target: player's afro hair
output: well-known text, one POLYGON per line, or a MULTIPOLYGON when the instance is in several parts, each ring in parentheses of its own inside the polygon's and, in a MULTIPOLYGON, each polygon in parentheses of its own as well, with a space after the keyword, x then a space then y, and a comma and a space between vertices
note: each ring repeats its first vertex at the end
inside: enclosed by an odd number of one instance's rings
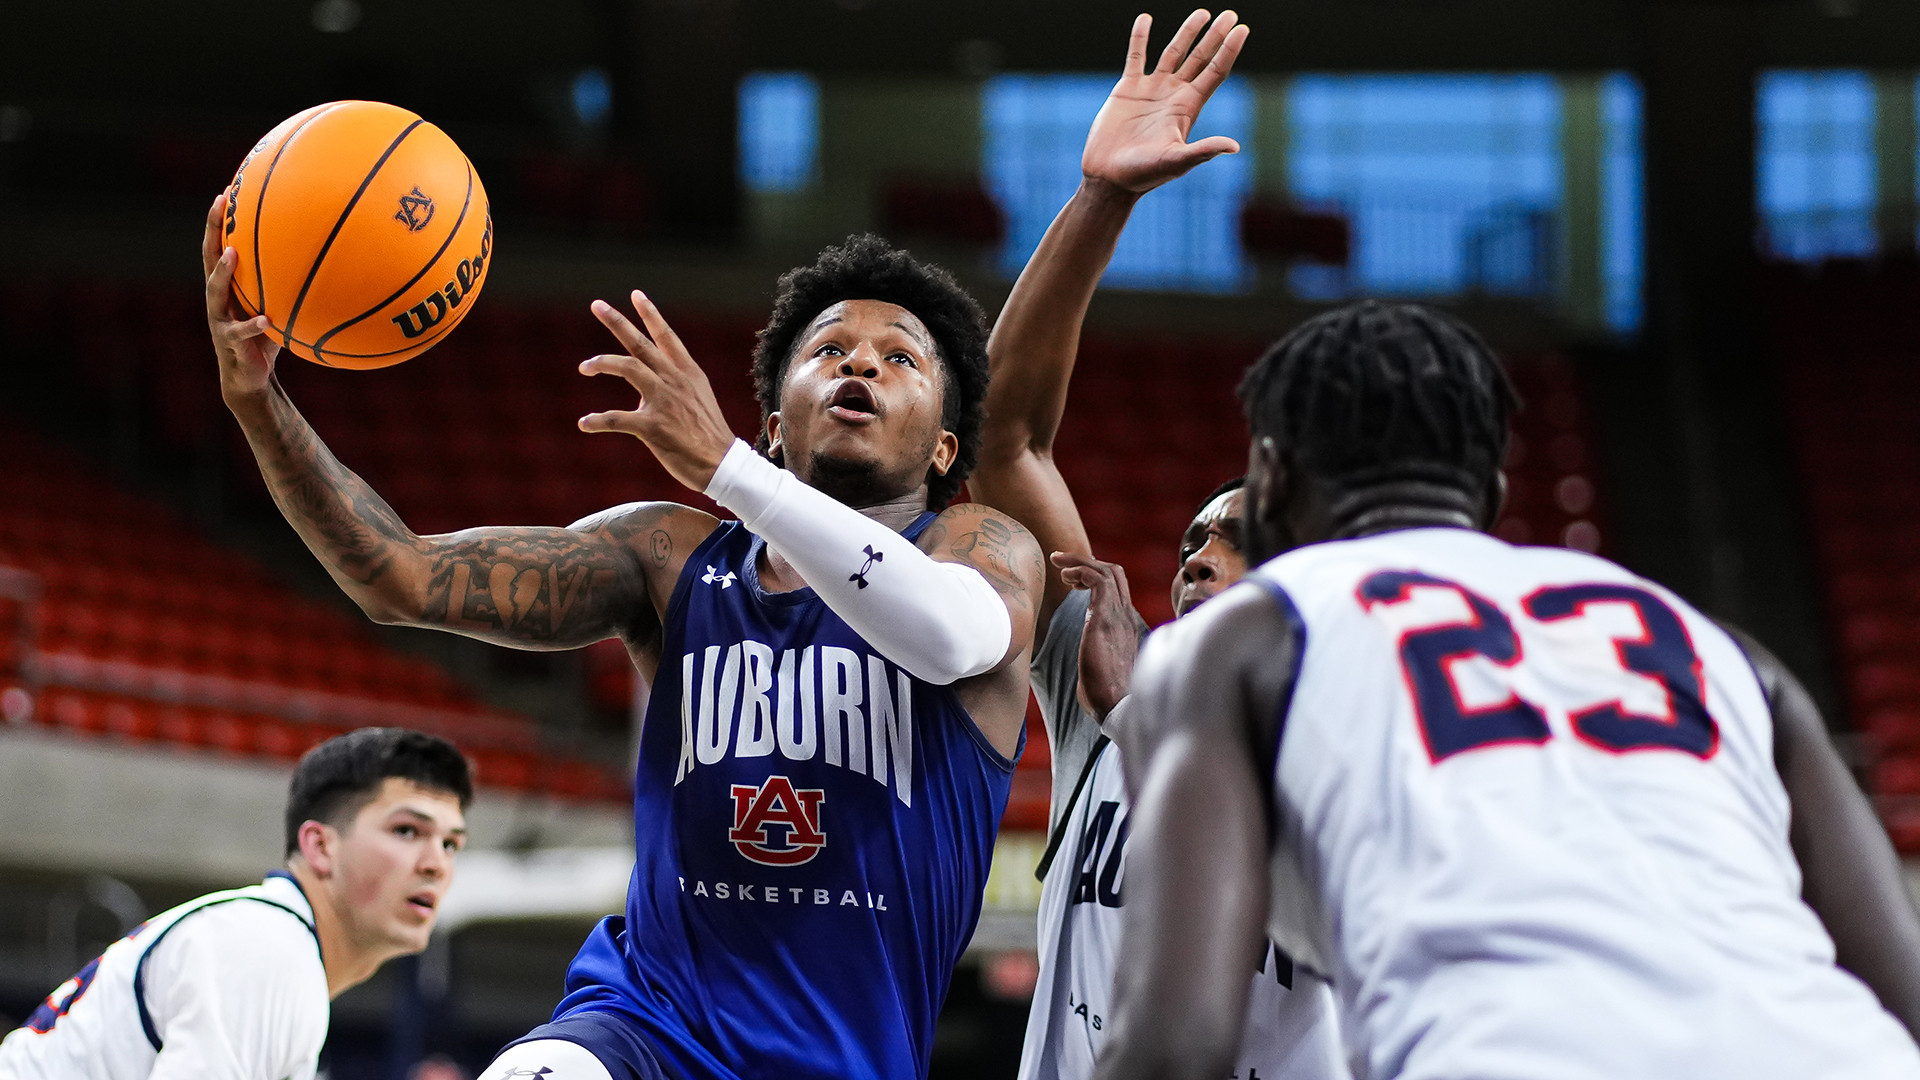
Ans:
POLYGON ((944 476, 929 470, 927 505, 931 510, 942 510, 954 498, 977 463, 988 381, 987 330, 982 307, 942 268, 921 262, 875 235, 852 236, 843 244, 826 248, 812 265, 793 268, 779 279, 776 301, 767 326, 759 332, 753 363, 755 390, 764 420, 758 448, 767 453, 764 419, 779 409, 780 394, 798 335, 826 308, 846 300, 876 300, 895 304, 913 313, 932 333, 943 375, 942 426, 958 438, 958 455, 944 476))
POLYGON ((302 756, 293 774, 285 815, 285 854, 291 856, 298 848, 300 826, 311 820, 343 828, 376 795, 389 776, 407 780, 427 789, 456 796, 463 810, 470 805, 473 793, 470 767, 457 748, 443 738, 407 729, 374 727, 359 729, 323 742, 302 756))
POLYGON ((1341 491, 1400 481, 1423 481, 1460 490, 1477 499, 1494 483, 1506 452, 1509 416, 1519 403, 1503 368, 1485 342, 1471 329, 1447 315, 1419 306, 1366 300, 1329 311, 1300 325, 1269 349, 1250 369, 1238 390, 1254 437, 1272 436, 1300 469, 1341 491))

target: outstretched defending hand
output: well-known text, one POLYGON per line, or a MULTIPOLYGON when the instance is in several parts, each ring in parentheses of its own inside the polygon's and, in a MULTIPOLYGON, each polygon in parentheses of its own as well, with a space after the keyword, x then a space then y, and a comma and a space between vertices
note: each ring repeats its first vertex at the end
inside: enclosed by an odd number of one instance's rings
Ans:
POLYGON ((1132 604, 1125 572, 1120 565, 1077 554, 1054 552, 1050 557, 1068 586, 1092 590, 1079 653, 1078 696, 1083 707, 1102 722, 1130 689, 1131 677, 1139 644, 1138 616, 1132 604))
POLYGON ((641 439, 679 483, 703 493, 735 439, 706 377, 678 337, 644 293, 635 289, 630 296, 645 329, 644 333, 614 307, 597 299, 592 305, 593 313, 615 336, 628 353, 598 355, 579 365, 583 375, 611 374, 623 377, 640 395, 639 405, 631 411, 602 411, 581 417, 577 426, 585 432, 623 432, 641 439))
POLYGON ((247 319, 234 302, 231 287, 236 252, 222 244, 227 195, 223 192, 210 207, 203 236, 202 257, 208 322, 219 365, 222 396, 228 400, 264 392, 271 381, 275 360, 282 347, 269 336, 270 322, 264 315, 247 319))
POLYGON ((1151 16, 1142 13, 1133 24, 1124 73, 1095 119, 1083 153, 1082 174, 1090 180, 1104 181, 1137 194, 1145 193, 1222 154, 1239 152, 1239 144, 1228 136, 1214 136, 1189 144, 1186 139, 1204 104, 1227 77, 1250 31, 1231 10, 1222 12, 1207 28, 1208 12, 1196 9, 1178 29, 1150 74, 1145 67, 1151 16))

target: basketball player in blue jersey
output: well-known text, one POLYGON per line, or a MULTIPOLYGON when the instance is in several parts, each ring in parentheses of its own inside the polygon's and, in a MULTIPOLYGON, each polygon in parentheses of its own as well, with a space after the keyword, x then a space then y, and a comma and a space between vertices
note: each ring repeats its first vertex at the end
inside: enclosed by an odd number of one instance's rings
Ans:
MULTIPOLYGON (((1131 605, 1123 569, 1093 558, 1087 532, 1053 454, 1087 306, 1138 198, 1237 145, 1225 137, 1187 140, 1199 111, 1229 73, 1248 31, 1230 10, 1211 22, 1197 10, 1178 28, 1151 71, 1147 69, 1150 17, 1135 20, 1123 74, 1092 126, 1082 155, 1082 186, 1052 224, 1011 293, 989 341, 991 372, 982 458, 969 483, 974 495, 1013 514, 1032 531, 1054 564, 1038 612, 1032 678, 1053 750, 1051 834, 1043 875, 1038 934, 1040 967, 1021 1060, 1020 1080, 1088 1080, 1098 1051, 1114 1034, 1111 993, 1119 942, 1131 814, 1122 771, 1133 657, 1146 627, 1131 605)), ((1330 1080, 1344 1076, 1330 993, 1323 982, 1268 945, 1250 974, 1246 1032, 1230 1072, 1242 1077, 1330 1080)), ((1183 616, 1244 575, 1238 484, 1232 481, 1203 500, 1179 547, 1180 563, 1171 586, 1175 616, 1183 616)))
POLYGON ((1598 557, 1558 548, 1512 546, 1485 534, 1499 510, 1511 391, 1497 362, 1471 330, 1422 308, 1364 302, 1307 321, 1253 366, 1241 389, 1253 438, 1245 490, 1251 572, 1199 612, 1151 637, 1135 675, 1141 754, 1128 760, 1137 801, 1115 1034, 1098 1066, 1101 1079, 1223 1076, 1235 1047, 1246 954, 1265 932, 1332 979, 1351 1062, 1360 1077, 1598 1080, 1617 1077, 1920 1078, 1920 925, 1895 856, 1803 688, 1771 655, 1659 586, 1598 557))
POLYGON ((970 939, 1023 731, 1034 608, 1045 574, 1038 546, 1017 522, 981 504, 949 505, 976 459, 987 373, 982 311, 948 276, 871 237, 858 237, 785 276, 753 362, 764 423, 756 448, 733 437, 700 368, 645 296, 632 294, 643 330, 604 302, 592 307, 624 351, 585 360, 581 372, 621 376, 640 396, 635 408, 583 416, 581 430, 636 435, 676 479, 740 516, 732 522, 672 503, 627 503, 567 527, 484 528, 421 537, 326 449, 271 376, 276 352, 261 323, 232 317, 230 249, 210 264, 207 296, 224 397, 248 437, 276 503, 337 582, 377 621, 442 629, 517 648, 560 650, 619 635, 652 686, 635 786, 636 866, 624 916, 603 921, 577 955, 555 1020, 503 1052, 486 1077, 699 1079, 924 1076, 949 975, 970 939))

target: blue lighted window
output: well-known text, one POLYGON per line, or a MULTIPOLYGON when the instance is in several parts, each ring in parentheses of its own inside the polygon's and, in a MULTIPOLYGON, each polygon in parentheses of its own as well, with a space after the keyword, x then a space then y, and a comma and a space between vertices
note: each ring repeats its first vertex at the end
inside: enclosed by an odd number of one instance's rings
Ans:
POLYGON ((1603 79, 1601 90, 1601 127, 1600 230, 1603 315, 1608 326, 1616 332, 1629 333, 1639 329, 1644 316, 1644 255, 1642 115, 1642 94, 1636 79, 1616 72, 1603 79))
POLYGON ((1875 100, 1871 78, 1862 71, 1773 71, 1762 74, 1757 87, 1757 182, 1764 242, 1773 255, 1805 262, 1831 256, 1864 256, 1879 248, 1874 221, 1877 181, 1874 139, 1875 100))
MULTIPOLYGON (((1150 289, 1220 292, 1239 290, 1250 281, 1250 269, 1239 238, 1239 217, 1252 185, 1253 98, 1245 82, 1234 78, 1222 86, 1209 101, 1189 139, 1225 134, 1240 141, 1243 153, 1216 158, 1146 196, 1138 204, 1103 281, 1105 285, 1150 289)), ((1080 158, 1089 125, 1114 85, 1111 75, 1003 75, 988 80, 983 95, 986 183, 1008 218, 1007 240, 998 260, 1007 275, 1017 276, 1055 216, 1080 183, 1080 158)))
POLYGON ((1293 270, 1294 288, 1306 296, 1329 299, 1354 293, 1433 295, 1477 290, 1507 295, 1544 295, 1556 287, 1558 214, 1562 202, 1561 95, 1554 78, 1545 74, 1437 75, 1313 75, 1294 78, 1287 93, 1290 189, 1302 203, 1337 209, 1348 217, 1353 229, 1353 260, 1345 270, 1305 265, 1293 270))
POLYGON ((739 158, 742 179, 749 190, 759 192, 792 192, 806 187, 814 178, 817 167, 820 122, 819 86, 812 76, 798 72, 760 72, 747 75, 741 82, 739 96, 739 158))

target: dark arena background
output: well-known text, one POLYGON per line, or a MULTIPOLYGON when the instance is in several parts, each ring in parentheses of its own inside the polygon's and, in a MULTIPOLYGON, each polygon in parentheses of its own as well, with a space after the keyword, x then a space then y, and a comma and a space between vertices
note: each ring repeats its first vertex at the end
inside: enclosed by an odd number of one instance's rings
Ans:
MULTIPOLYGON (((624 389, 573 370, 610 344, 586 304, 646 288, 707 370, 738 433, 757 424, 747 363, 779 272, 854 231, 874 230, 952 268, 992 313, 1078 177, 1080 143, 1120 64, 1134 7, 1097 0, 470 0, 459 4, 73 0, 0 9, 0 1031, 9 1029, 90 956, 144 918, 205 890, 252 881, 277 860, 286 774, 305 747, 353 726, 394 723, 448 734, 479 766, 473 841, 431 947, 336 1001, 326 1068, 332 1080, 471 1078, 502 1043, 545 1019, 586 928, 620 904, 632 860, 628 781, 640 688, 618 643, 546 655, 371 624, 342 597, 274 509, 218 389, 194 252, 206 207, 261 132, 316 102, 365 97, 411 108, 453 135, 485 179, 497 228, 490 283, 468 320, 427 355, 386 371, 335 371, 283 357, 283 383, 332 448, 423 534, 479 524, 562 524, 621 501, 690 498, 636 441, 579 434, 577 415, 624 405, 624 389)), ((1165 621, 1177 539, 1201 497, 1244 464, 1238 374, 1266 343, 1325 305, 1364 295, 1415 298, 1457 311, 1496 344, 1522 394, 1502 537, 1601 551, 1766 640, 1809 683, 1899 848, 1920 856, 1920 136, 1920 6, 1903 0, 1287 0, 1240 9, 1255 34, 1195 134, 1232 134, 1244 147, 1145 199, 1093 306, 1058 450, 1099 554, 1125 564, 1148 620, 1165 621)), ((1013 1077, 1030 993, 1049 755, 1036 718, 1003 826, 981 926, 951 989, 934 1048, 935 1078, 1013 1077)), ((1186 9, 1156 7, 1155 51, 1186 9)))

